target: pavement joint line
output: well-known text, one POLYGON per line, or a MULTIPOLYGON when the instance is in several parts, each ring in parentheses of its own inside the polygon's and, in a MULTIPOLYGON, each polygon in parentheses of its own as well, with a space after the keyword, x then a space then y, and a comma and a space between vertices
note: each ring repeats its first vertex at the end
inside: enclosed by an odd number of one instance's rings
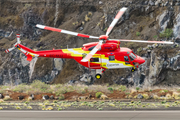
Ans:
POLYGON ((60 113, 68 113, 66 112, 73 113, 95 113, 93 112, 98 113, 121 113, 125 112, 134 113, 151 113, 162 112, 163 113, 164 112, 169 113, 170 112, 174 113, 175 112, 180 113, 180 110, 175 110, 171 111, 173 110, 167 111, 13 111, 9 110, 11 111, 0 111, 0 113, 7 112, 21 112, 22 114, 22 112, 26 113, 33 112, 46 113, 44 112, 53 113, 55 112, 60 113))

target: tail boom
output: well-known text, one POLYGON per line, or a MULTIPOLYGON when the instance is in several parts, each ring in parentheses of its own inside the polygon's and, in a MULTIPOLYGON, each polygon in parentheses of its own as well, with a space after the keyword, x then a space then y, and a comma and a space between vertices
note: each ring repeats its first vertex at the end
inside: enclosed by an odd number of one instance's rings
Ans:
POLYGON ((20 44, 18 44, 17 47, 19 50, 27 56, 27 60, 30 61, 31 61, 33 57, 43 57, 58 58, 67 58, 71 59, 72 57, 70 54, 66 53, 64 53, 61 49, 57 50, 52 50, 38 51, 34 51, 31 49, 24 46, 20 44))

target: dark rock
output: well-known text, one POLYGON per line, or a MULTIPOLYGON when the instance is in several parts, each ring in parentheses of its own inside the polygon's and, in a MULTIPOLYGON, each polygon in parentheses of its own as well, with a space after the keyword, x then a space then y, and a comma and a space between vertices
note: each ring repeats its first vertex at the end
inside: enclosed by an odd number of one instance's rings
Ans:
POLYGON ((79 30, 81 31, 85 28, 82 27, 80 27, 79 30))
POLYGON ((137 98, 139 99, 143 99, 143 96, 140 94, 138 94, 137 98))
POLYGON ((33 101, 35 97, 34 98, 34 94, 32 94, 30 96, 32 99, 33 101))
POLYGON ((50 81, 45 81, 45 84, 50 84, 50 81))
POLYGON ((0 46, 4 46, 6 44, 4 43, 0 43, 0 46))
POLYGON ((3 94, 0 93, 0 99, 3 99, 4 98, 3 94))
POLYGON ((59 100, 59 96, 58 98, 57 96, 53 99, 58 100, 59 100))
POLYGON ((44 43, 42 41, 40 42, 36 45, 36 47, 40 47, 44 45, 44 43))
POLYGON ((67 83, 70 84, 71 84, 71 85, 75 83, 77 80, 71 80, 67 83))
POLYGON ((139 84, 143 84, 146 76, 143 74, 141 74, 139 84))
POLYGON ((82 22, 81 22, 77 24, 75 28, 76 29, 77 29, 82 26, 82 22))
POLYGON ((53 94, 52 96, 51 94, 50 99, 53 100, 54 98, 53 94))
POLYGON ((48 95, 44 95, 43 98, 43 100, 48 100, 49 98, 49 96, 48 95))
POLYGON ((21 95, 19 96, 18 97, 19 100, 23 100, 24 98, 25 97, 21 95))
POLYGON ((149 5, 154 6, 155 5, 154 1, 150 0, 149 3, 149 5))
POLYGON ((93 95, 89 94, 89 98, 92 98, 92 96, 93 95))

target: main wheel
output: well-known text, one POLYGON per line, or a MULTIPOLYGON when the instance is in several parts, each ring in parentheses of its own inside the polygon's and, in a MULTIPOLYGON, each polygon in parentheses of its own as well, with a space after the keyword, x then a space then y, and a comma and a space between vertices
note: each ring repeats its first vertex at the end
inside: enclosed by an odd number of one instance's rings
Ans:
POLYGON ((100 74, 96 74, 95 77, 97 79, 99 79, 103 76, 100 74))

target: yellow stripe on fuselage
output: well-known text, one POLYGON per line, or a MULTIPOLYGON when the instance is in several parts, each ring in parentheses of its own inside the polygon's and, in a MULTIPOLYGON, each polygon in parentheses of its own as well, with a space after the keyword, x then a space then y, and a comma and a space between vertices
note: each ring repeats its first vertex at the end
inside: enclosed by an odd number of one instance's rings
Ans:
POLYGON ((83 52, 84 53, 88 54, 90 51, 83 51, 82 48, 76 48, 72 49, 62 49, 63 53, 70 53, 72 57, 82 57, 83 52))
MULTIPOLYGON (((101 56, 102 66, 103 67, 107 69, 108 69, 107 64, 119 64, 121 68, 122 67, 123 69, 123 65, 125 67, 135 67, 133 65, 129 64, 125 64, 125 62, 123 61, 119 61, 115 59, 115 61, 109 61, 109 57, 105 57, 105 55, 101 54, 96 54, 92 56, 95 57, 101 56)), ((82 57, 82 55, 83 53, 88 54, 91 52, 89 51, 83 51, 82 48, 75 48, 71 49, 65 49, 61 50, 64 52, 62 53, 67 53, 71 54, 72 57, 82 57)))
POLYGON ((106 68, 107 69, 108 69, 107 64, 110 64, 108 63, 113 64, 113 63, 116 64, 122 64, 124 66, 131 67, 135 67, 133 65, 129 64, 125 64, 125 62, 123 61, 119 61, 115 59, 115 61, 109 61, 109 58, 107 57, 104 56, 106 55, 101 55, 102 63, 102 67, 106 68), (103 61, 104 61, 104 62, 103 63, 103 61))

